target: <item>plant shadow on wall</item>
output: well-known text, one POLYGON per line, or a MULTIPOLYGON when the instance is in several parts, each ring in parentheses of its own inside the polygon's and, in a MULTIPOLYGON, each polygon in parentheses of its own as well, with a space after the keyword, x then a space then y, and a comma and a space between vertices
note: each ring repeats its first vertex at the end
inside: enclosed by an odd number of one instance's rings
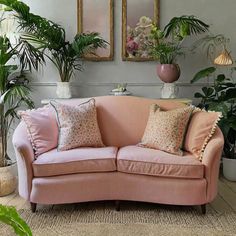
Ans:
MULTIPOLYGON (((224 136, 225 142, 224 147, 223 170, 225 177, 230 180, 236 181, 236 83, 234 75, 236 71, 236 67, 227 67, 228 71, 227 75, 221 73, 217 73, 217 66, 213 66, 204 69, 198 72, 194 77, 190 83, 194 83, 203 79, 207 79, 214 82, 202 88, 202 92, 195 93, 195 97, 201 100, 199 106, 201 108, 208 110, 218 111, 222 113, 223 116, 219 124, 224 136)), ((229 52, 228 52, 226 44, 230 41, 222 35, 211 35, 207 36, 196 44, 196 48, 200 46, 207 51, 207 55, 214 64, 221 66, 229 66, 233 64, 233 62, 229 52), (215 57, 216 48, 220 46, 222 48, 222 52, 219 56, 215 57)))
MULTIPOLYGON (((30 8, 22 2, 17 0, 0 0, 0 4, 2 4, 8 7, 8 10, 14 11, 18 20, 19 25, 19 29, 24 32, 20 38, 25 41, 32 47, 41 52, 41 58, 47 57, 55 66, 58 70, 61 82, 67 83, 71 80, 72 76, 76 70, 82 71, 82 64, 83 56, 87 54, 95 54, 95 50, 99 48, 105 48, 108 43, 101 38, 99 34, 95 32, 89 33, 83 33, 77 34, 72 42, 66 41, 66 34, 64 28, 54 22, 40 16, 34 14, 30 12, 30 8)), ((70 91, 68 91, 68 87, 61 85, 67 89, 64 94, 61 94, 61 98, 70 98, 71 96, 70 91)))

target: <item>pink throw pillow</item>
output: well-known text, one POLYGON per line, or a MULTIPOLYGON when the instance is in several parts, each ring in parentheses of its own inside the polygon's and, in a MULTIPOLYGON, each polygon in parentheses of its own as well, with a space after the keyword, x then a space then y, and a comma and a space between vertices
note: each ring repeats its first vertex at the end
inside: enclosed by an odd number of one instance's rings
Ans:
POLYGON ((218 123, 222 116, 223 115, 219 112, 209 112, 196 108, 191 117, 186 135, 184 145, 184 149, 189 152, 193 153, 199 160, 202 160, 204 151, 208 143, 215 132, 218 123))
POLYGON ((34 110, 20 111, 18 113, 19 115, 25 123, 27 128, 28 135, 34 149, 36 158, 40 155, 48 151, 57 147, 58 143, 58 127, 56 118, 55 114, 53 110, 50 106, 45 106, 45 107, 34 110))

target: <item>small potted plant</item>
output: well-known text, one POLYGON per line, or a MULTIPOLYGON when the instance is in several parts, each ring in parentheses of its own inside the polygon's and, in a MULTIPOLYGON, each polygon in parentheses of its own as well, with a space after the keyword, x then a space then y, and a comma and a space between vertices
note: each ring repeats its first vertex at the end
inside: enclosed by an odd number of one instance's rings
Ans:
MULTIPOLYGON (((225 141, 224 147, 223 168, 223 173, 226 178, 231 181, 236 181, 236 84, 232 78, 227 78, 224 74, 214 75, 216 68, 214 67, 210 67, 200 71, 196 74, 191 82, 193 83, 205 78, 213 77, 214 84, 202 88, 202 93, 196 93, 194 97, 201 99, 200 107, 209 110, 217 111, 222 112, 223 117, 219 123, 219 125, 223 133, 225 141)), ((236 70, 233 67, 232 70, 236 70)))
POLYGON ((169 23, 165 26, 164 31, 160 29, 154 24, 151 32, 153 43, 150 50, 153 58, 159 60, 160 64, 157 65, 157 73, 160 79, 165 83, 172 83, 178 80, 180 75, 180 69, 178 63, 177 65, 177 60, 178 56, 184 55, 184 48, 182 44, 188 36, 195 35, 206 32, 208 30, 209 26, 202 21, 198 19, 194 16, 183 16, 179 17, 175 17, 171 19, 169 23))
POLYGON ((61 26, 51 21, 30 12, 30 8, 24 3, 20 1, 10 0, 6 1, 4 0, 0 0, 0 4, 7 6, 7 11, 11 10, 17 13, 16 16, 18 19, 19 27, 24 33, 22 39, 29 43, 30 47, 34 48, 41 51, 44 57, 46 56, 55 66, 60 76, 60 82, 57 83, 57 96, 60 98, 71 98, 71 92, 69 83, 73 75, 76 70, 82 71, 82 59, 85 54, 95 54, 95 50, 100 47, 104 48, 108 43, 100 37, 97 32, 77 34, 74 38, 72 42, 67 41, 65 31, 61 26))

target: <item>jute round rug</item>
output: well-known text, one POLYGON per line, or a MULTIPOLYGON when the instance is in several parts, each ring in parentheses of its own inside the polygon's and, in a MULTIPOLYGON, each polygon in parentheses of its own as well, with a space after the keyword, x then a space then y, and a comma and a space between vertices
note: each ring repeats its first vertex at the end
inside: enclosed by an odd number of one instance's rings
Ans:
MULTIPOLYGON (((131 202, 122 203, 122 207, 120 212, 115 211, 113 202, 105 202, 101 203, 95 203, 71 205, 62 205, 44 208, 40 208, 36 213, 32 213, 27 208, 19 211, 21 215, 27 222, 30 226, 35 236, 95 236, 99 235, 106 236, 115 235, 122 236, 143 235, 147 236, 166 235, 224 235, 236 235, 236 213, 232 212, 228 213, 218 213, 210 208, 206 215, 202 215, 199 209, 195 207, 187 207, 165 206, 153 204, 141 203, 129 203, 131 202)), ((2 226, 0 230, 0 235, 13 235, 8 227, 2 226)))

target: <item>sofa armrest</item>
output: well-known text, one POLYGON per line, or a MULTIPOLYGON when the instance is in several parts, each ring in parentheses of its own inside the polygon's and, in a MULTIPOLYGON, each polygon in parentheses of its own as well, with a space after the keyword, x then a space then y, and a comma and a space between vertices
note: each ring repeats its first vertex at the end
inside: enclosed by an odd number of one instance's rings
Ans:
POLYGON ((25 124, 22 121, 15 130, 13 135, 13 139, 12 140, 16 156, 18 172, 19 184, 19 195, 28 200, 30 199, 30 194, 31 192, 33 175, 32 164, 35 158, 33 148, 30 141, 29 141, 27 132, 25 124))
POLYGON ((203 159, 202 162, 205 166, 205 177, 207 181, 207 202, 211 202, 215 198, 217 194, 218 186, 219 171, 220 161, 224 144, 224 138, 222 133, 220 129, 218 128, 217 128, 215 133, 212 138, 207 145, 203 155, 203 159))

